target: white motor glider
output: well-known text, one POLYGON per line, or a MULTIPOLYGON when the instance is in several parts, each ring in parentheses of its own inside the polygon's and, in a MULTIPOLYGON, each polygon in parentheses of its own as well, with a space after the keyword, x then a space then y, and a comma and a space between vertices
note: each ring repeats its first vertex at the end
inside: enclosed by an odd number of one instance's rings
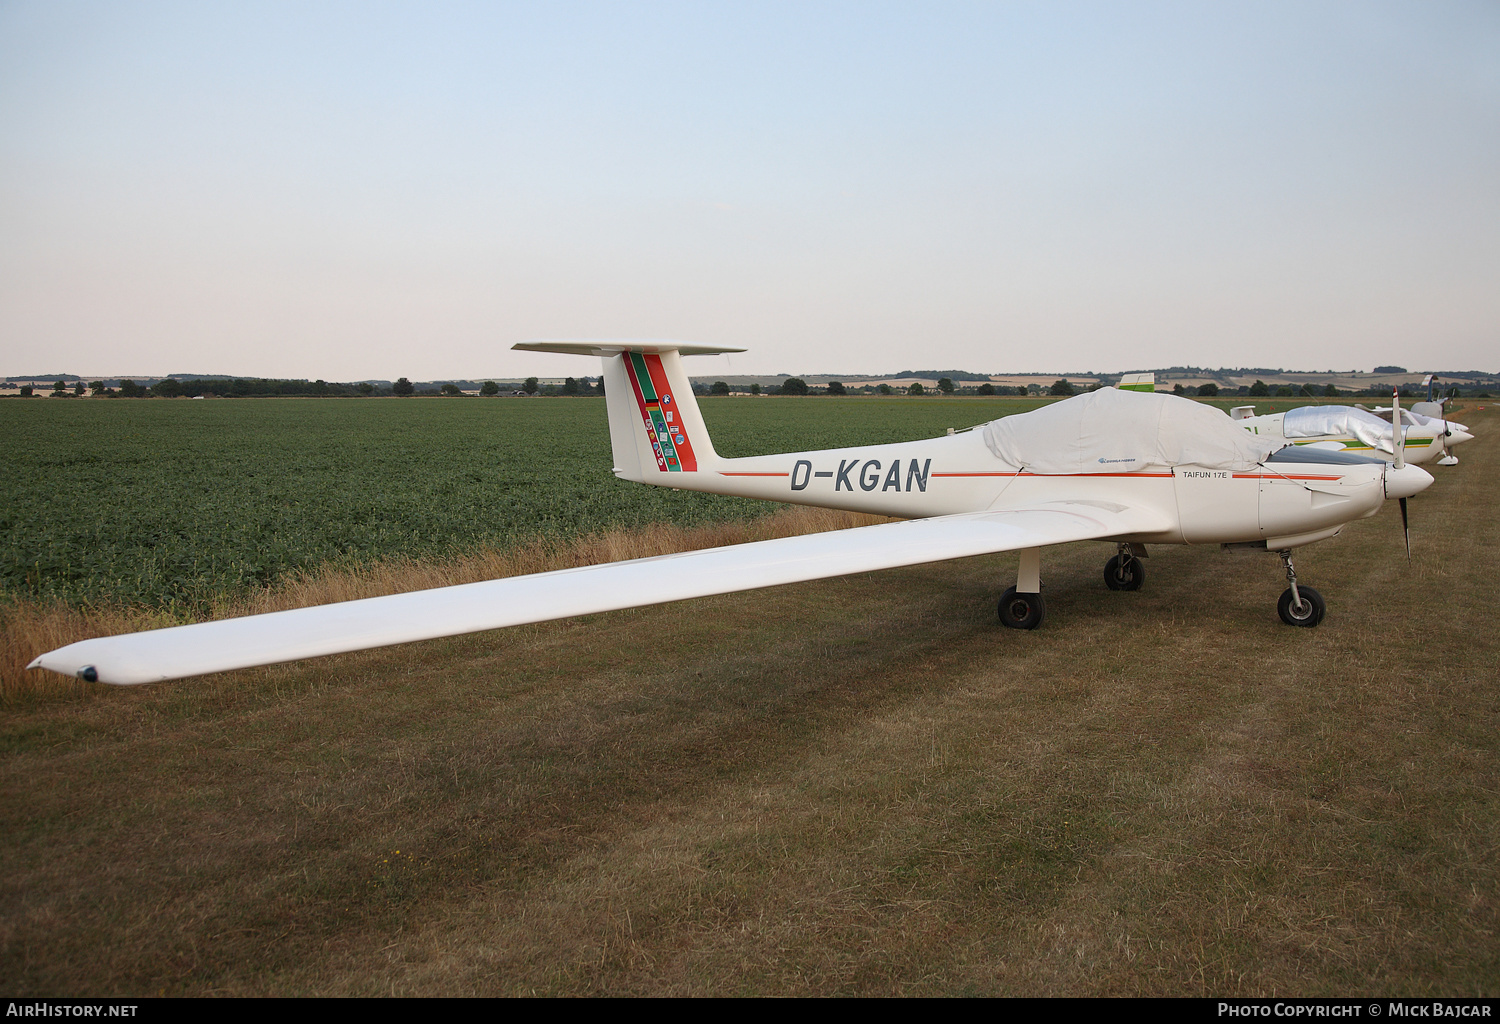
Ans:
MULTIPOLYGON (((1278 445, 1290 444, 1367 455, 1387 461, 1394 461, 1398 443, 1391 421, 1391 408, 1372 411, 1356 406, 1321 405, 1295 408, 1286 412, 1255 416, 1252 406, 1239 406, 1230 411, 1235 422, 1249 431, 1278 445)), ((1448 466, 1457 462, 1448 450, 1473 437, 1462 425, 1401 410, 1397 401, 1393 406, 1402 423, 1400 444, 1405 447, 1405 461, 1414 465, 1436 460, 1448 466)))
POLYGON ((1459 461, 1451 449, 1462 442, 1472 439, 1473 435, 1467 426, 1447 418, 1444 408, 1445 399, 1441 402, 1418 402, 1409 410, 1400 408, 1398 404, 1388 407, 1377 407, 1371 411, 1378 417, 1388 423, 1398 416, 1410 433, 1412 427, 1433 431, 1436 435, 1435 464, 1446 466, 1456 465, 1459 461))
POLYGON ((1279 552, 1289 585, 1277 607, 1284 622, 1315 627, 1325 614, 1323 598, 1295 580, 1291 550, 1336 535, 1348 522, 1374 514, 1388 497, 1404 501, 1433 480, 1423 469, 1344 453, 1283 446, 1243 430, 1217 409, 1173 396, 1104 389, 942 437, 900 443, 729 459, 715 453, 679 356, 743 350, 676 344, 584 342, 517 345, 524 350, 602 356, 615 476, 648 484, 882 514, 908 521, 601 565, 82 641, 38 657, 31 666, 117 685, 151 682, 632 607, 995 552, 1020 551, 1017 581, 999 600, 999 619, 1005 626, 1029 629, 1042 624, 1040 549, 1078 540, 1104 540, 1118 545, 1103 574, 1111 590, 1139 589, 1147 543, 1213 544, 1279 552))

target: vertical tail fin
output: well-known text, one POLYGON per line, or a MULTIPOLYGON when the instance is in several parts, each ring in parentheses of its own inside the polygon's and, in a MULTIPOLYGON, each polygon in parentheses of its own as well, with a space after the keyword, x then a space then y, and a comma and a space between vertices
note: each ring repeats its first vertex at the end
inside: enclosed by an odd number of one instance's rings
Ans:
POLYGON ((679 356, 745 351, 741 349, 664 342, 648 343, 599 341, 595 342, 542 342, 513 345, 518 350, 598 355, 603 358, 605 391, 616 477, 633 481, 670 486, 691 486, 683 475, 704 472, 718 460, 679 356))

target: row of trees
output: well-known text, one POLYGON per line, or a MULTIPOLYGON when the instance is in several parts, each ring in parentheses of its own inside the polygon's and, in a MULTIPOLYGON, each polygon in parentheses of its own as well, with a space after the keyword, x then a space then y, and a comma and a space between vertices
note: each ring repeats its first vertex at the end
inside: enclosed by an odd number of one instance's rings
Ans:
MULTIPOLYGON (((965 393, 983 396, 1042 394, 1045 390, 1039 385, 1011 387, 984 382, 973 388, 959 389, 951 378, 942 377, 932 390, 918 381, 901 388, 885 383, 866 387, 865 392, 887 396, 899 393, 918 396, 935 391, 943 395, 950 396, 961 390, 965 393)), ((841 381, 830 381, 823 389, 815 390, 801 378, 791 377, 767 393, 800 396, 814 394, 841 396, 851 393, 841 381)), ((1077 392, 1068 380, 1060 379, 1050 388, 1050 393, 1056 395, 1071 395, 1077 392)), ((705 392, 711 395, 729 395, 732 389, 730 384, 721 380, 713 383, 705 392)), ((748 393, 756 395, 763 393, 759 383, 748 386, 748 393)))
MULTIPOLYGON (((592 383, 588 378, 578 379, 568 376, 560 386, 541 386, 537 377, 528 377, 518 391, 527 395, 562 396, 601 396, 606 392, 602 378, 592 383)), ((494 382, 489 380, 481 389, 481 395, 491 396, 498 394, 501 388, 494 382)))
MULTIPOLYGON (((1179 383, 1172 386, 1172 393, 1179 396, 1216 397, 1220 395, 1258 397, 1389 397, 1390 387, 1384 384, 1357 390, 1342 390, 1331 383, 1323 386, 1304 384, 1294 388, 1288 385, 1271 386, 1257 379, 1252 385, 1224 389, 1211 381, 1191 388, 1179 383)), ((1057 379, 1052 385, 1006 386, 985 382, 974 388, 957 389, 950 378, 941 378, 934 389, 945 396, 959 392, 981 396, 1037 396, 1046 395, 1066 397, 1079 393, 1081 387, 1064 378, 1057 379)), ((803 379, 792 377, 767 393, 786 395, 820 394, 838 396, 850 393, 842 382, 830 381, 824 389, 813 389, 803 379)), ((887 383, 865 388, 865 393, 923 395, 932 391, 918 381, 900 389, 887 383)), ((726 381, 715 381, 705 392, 712 395, 729 395, 733 389, 726 381)), ((1448 397, 1460 397, 1460 389, 1450 386, 1445 392, 1448 397)), ((1471 397, 1489 397, 1489 391, 1470 390, 1471 397)), ((760 384, 751 384, 747 390, 752 394, 762 394, 760 384)), ((1399 391, 1402 398, 1415 397, 1406 387, 1399 391)), ((1104 385, 1096 383, 1081 390, 1096 390, 1104 385)))
MULTIPOLYGON (((87 385, 95 396, 122 397, 195 397, 199 396, 236 397, 311 396, 323 397, 389 395, 399 396, 424 395, 460 396, 464 393, 456 383, 444 383, 437 391, 429 388, 420 391, 408 378, 400 377, 387 391, 368 382, 351 384, 264 379, 200 380, 179 381, 168 377, 149 387, 124 379, 114 391, 99 380, 87 385)), ((1258 379, 1252 384, 1228 392, 1249 397, 1293 397, 1388 396, 1389 386, 1380 385, 1357 391, 1342 391, 1331 383, 1320 388, 1306 383, 1295 389, 1287 385, 1270 386, 1258 379)), ((529 377, 513 394, 556 396, 603 396, 604 381, 567 377, 561 386, 541 386, 537 377, 529 377)), ((963 392, 980 396, 1033 395, 1071 396, 1078 393, 1078 386, 1061 377, 1048 388, 1038 384, 1012 387, 985 382, 963 392)), ((802 378, 790 377, 769 393, 799 396, 818 394, 841 396, 850 393, 841 381, 830 381, 824 389, 814 390, 802 378)), ((1217 397, 1222 389, 1211 381, 1192 389, 1175 383, 1172 393, 1181 396, 1217 397)), ((85 394, 85 384, 79 379, 71 389, 60 379, 52 387, 52 397, 79 397, 85 394)), ((728 396, 733 388, 722 379, 709 386, 694 385, 695 393, 728 396)), ((958 389, 951 378, 939 378, 935 390, 942 395, 953 395, 958 389)), ((885 383, 864 389, 868 394, 895 395, 899 388, 885 383)), ((496 381, 485 381, 479 394, 490 397, 500 395, 502 388, 496 381)), ((920 396, 930 391, 918 381, 898 390, 907 395, 920 396)), ((29 384, 20 386, 21 397, 32 397, 35 388, 29 384)), ((761 384, 749 385, 749 394, 762 394, 761 384)), ((1459 388, 1448 388, 1449 397, 1458 397, 1459 388)), ((1408 399, 1413 395, 1403 387, 1400 396, 1408 399)), ((1086 390, 1095 390, 1104 385, 1094 384, 1086 390)), ((1488 392, 1478 392, 1476 397, 1488 397, 1488 392)))
MULTIPOLYGON (((1181 396, 1216 397, 1220 395, 1258 397, 1389 397, 1390 387, 1387 383, 1356 390, 1342 390, 1332 384, 1323 385, 1303 384, 1295 388, 1288 385, 1271 386, 1258 379, 1251 385, 1232 388, 1209 382, 1191 388, 1179 383, 1172 386, 1172 393, 1181 396)), ((1072 396, 1083 390, 1096 390, 1105 385, 1097 383, 1083 387, 1061 377, 1051 385, 1005 386, 985 382, 973 388, 957 388, 951 378, 938 379, 935 390, 942 395, 952 395, 958 392, 980 396, 1072 396)), ((831 381, 822 389, 815 389, 800 378, 791 377, 767 393, 785 395, 803 395, 816 394, 838 396, 851 393, 841 381, 831 381)), ((865 393, 923 395, 933 391, 917 381, 901 388, 888 384, 865 387, 865 393)), ((712 395, 729 395, 734 389, 722 379, 705 388, 695 385, 695 391, 712 395)), ((1470 389, 1471 397, 1489 397, 1489 391, 1470 389)), ((752 394, 762 394, 761 384, 751 384, 747 390, 752 394)), ((1460 397, 1460 389, 1450 386, 1445 393, 1450 397, 1460 397)), ((1407 388, 1401 388, 1400 395, 1404 398, 1415 397, 1407 388)))
MULTIPOLYGON (((589 396, 605 394, 602 378, 592 384, 588 378, 578 379, 567 377, 561 386, 542 386, 537 377, 529 377, 511 394, 532 396, 537 395, 589 396)), ((413 394, 434 394, 431 390, 418 391, 407 378, 401 377, 393 384, 391 393, 398 396, 409 396, 413 394)), ((479 395, 492 398, 502 393, 502 386, 495 381, 491 380, 483 383, 479 389, 479 395)), ((456 383, 446 382, 435 393, 449 397, 463 396, 463 391, 456 383)))
MULTIPOLYGON (((165 378, 148 387, 129 379, 122 379, 117 389, 108 388, 103 381, 93 381, 86 388, 98 397, 142 398, 147 397, 194 397, 212 395, 219 397, 329 396, 348 395, 361 391, 367 394, 375 389, 366 383, 358 386, 333 384, 320 380, 312 382, 268 379, 198 380, 180 381, 174 378, 165 378)), ((52 397, 82 397, 85 393, 85 385, 80 379, 70 390, 64 380, 53 383, 52 397)), ((23 398, 34 394, 33 385, 22 385, 19 392, 23 398)))
MULTIPOLYGON (((1218 397, 1223 389, 1233 394, 1255 397, 1336 397, 1357 393, 1341 391, 1331 383, 1321 388, 1304 384, 1298 390, 1284 385, 1273 388, 1258 380, 1252 385, 1232 390, 1221 388, 1212 381, 1190 389, 1179 383, 1173 386, 1173 393, 1180 396, 1218 397)), ((1069 397, 1079 393, 1080 387, 1065 378, 1059 378, 1049 387, 1035 385, 1010 387, 986 382, 963 392, 981 396, 1042 395, 1069 397)), ((802 378, 789 378, 771 393, 790 395, 826 394, 836 396, 849 393, 844 384, 838 381, 830 381, 825 389, 814 391, 802 378)), ((942 395, 952 395, 958 390, 950 378, 941 378, 934 389, 942 395)), ((726 381, 717 381, 706 391, 713 395, 729 395, 732 388, 726 381)), ((931 391, 918 381, 899 390, 907 395, 924 395, 931 391)), ((890 384, 881 384, 869 390, 882 395, 895 395, 898 389, 890 384)), ((761 394, 761 385, 754 384, 749 387, 750 394, 761 394)), ((1105 385, 1093 383, 1084 390, 1096 390, 1105 385)), ((1371 393, 1386 394, 1384 390, 1366 389, 1371 393)), ((1411 397, 1403 390, 1402 397, 1411 397)))
MULTIPOLYGON (((1276 388, 1274 396, 1281 397, 1299 396, 1306 397, 1313 397, 1320 394, 1324 397, 1338 397, 1341 393, 1336 386, 1330 383, 1320 390, 1304 383, 1296 392, 1291 387, 1283 385, 1276 388)), ((1248 389, 1247 394, 1252 397, 1268 397, 1272 395, 1271 387, 1258 379, 1248 389)))
MULTIPOLYGON (((210 380, 166 378, 148 386, 123 378, 117 388, 107 387, 103 381, 95 381, 86 386, 80 379, 71 387, 63 380, 55 381, 51 393, 53 397, 81 397, 88 391, 99 397, 139 398, 148 397, 273 397, 296 396, 325 397, 363 397, 379 395, 411 396, 416 394, 454 396, 464 394, 459 386, 451 381, 437 389, 427 388, 420 390, 408 378, 400 377, 387 390, 367 381, 354 384, 331 384, 323 380, 309 381, 245 378, 210 380)), ((531 377, 515 393, 553 395, 603 395, 603 380, 594 383, 587 379, 567 378, 561 386, 541 386, 537 378, 531 377)), ((493 396, 500 394, 502 389, 497 382, 487 381, 480 388, 480 395, 493 396)), ((36 387, 27 383, 19 387, 20 397, 34 397, 36 387)))
MULTIPOLYGON (((841 381, 830 381, 824 389, 816 392, 802 378, 790 377, 769 393, 801 396, 815 393, 838 396, 850 393, 841 381)), ((731 393, 731 386, 723 380, 714 382, 706 392, 713 395, 727 395, 731 393)), ((952 380, 946 377, 938 380, 937 389, 944 394, 952 395, 956 390, 952 380)), ((924 394, 927 390, 922 384, 915 382, 902 390, 906 393, 916 395, 924 394)), ((880 384, 872 390, 883 395, 893 395, 897 390, 889 384, 880 384)), ((749 386, 748 393, 757 395, 762 393, 762 387, 756 383, 749 386)), ((980 387, 979 393, 995 393, 993 388, 987 384, 980 387), (991 388, 986 392, 985 387, 991 388)))
MULTIPOLYGON (((92 382, 87 388, 96 396, 125 397, 145 397, 153 394, 162 397, 175 397, 182 394, 182 385, 178 381, 169 378, 159 382, 156 386, 148 388, 129 380, 123 380, 118 390, 110 389, 101 381, 92 382)), ((84 383, 79 379, 70 391, 65 381, 57 380, 52 387, 52 397, 82 397, 86 391, 84 383)), ((35 394, 33 385, 27 384, 19 387, 19 396, 24 397, 31 397, 35 394)))

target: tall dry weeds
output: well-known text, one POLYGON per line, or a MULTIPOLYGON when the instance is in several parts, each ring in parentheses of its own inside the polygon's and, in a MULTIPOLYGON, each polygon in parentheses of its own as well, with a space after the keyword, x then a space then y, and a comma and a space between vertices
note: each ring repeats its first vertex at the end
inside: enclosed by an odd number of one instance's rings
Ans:
MULTIPOLYGON (((426 560, 398 557, 354 569, 330 566, 295 576, 269 588, 221 602, 205 620, 271 612, 603 563, 877 524, 889 519, 860 513, 803 507, 791 507, 753 521, 691 527, 662 524, 565 540, 540 538, 506 549, 487 548, 443 559, 426 560)), ((104 605, 75 608, 62 603, 13 599, 0 603, 0 701, 85 693, 90 685, 41 670, 28 672, 26 666, 41 653, 84 639, 183 624, 198 619, 178 617, 151 607, 104 605)))

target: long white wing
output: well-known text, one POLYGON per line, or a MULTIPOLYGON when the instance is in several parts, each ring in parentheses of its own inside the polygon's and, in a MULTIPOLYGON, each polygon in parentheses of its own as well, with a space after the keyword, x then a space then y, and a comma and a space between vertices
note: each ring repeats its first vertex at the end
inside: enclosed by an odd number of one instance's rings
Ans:
POLYGON ((967 556, 1155 531, 1165 528, 1160 514, 1104 502, 1064 501, 1030 507, 909 521, 633 560, 81 641, 37 657, 30 666, 116 684, 146 683, 620 609, 967 556))

